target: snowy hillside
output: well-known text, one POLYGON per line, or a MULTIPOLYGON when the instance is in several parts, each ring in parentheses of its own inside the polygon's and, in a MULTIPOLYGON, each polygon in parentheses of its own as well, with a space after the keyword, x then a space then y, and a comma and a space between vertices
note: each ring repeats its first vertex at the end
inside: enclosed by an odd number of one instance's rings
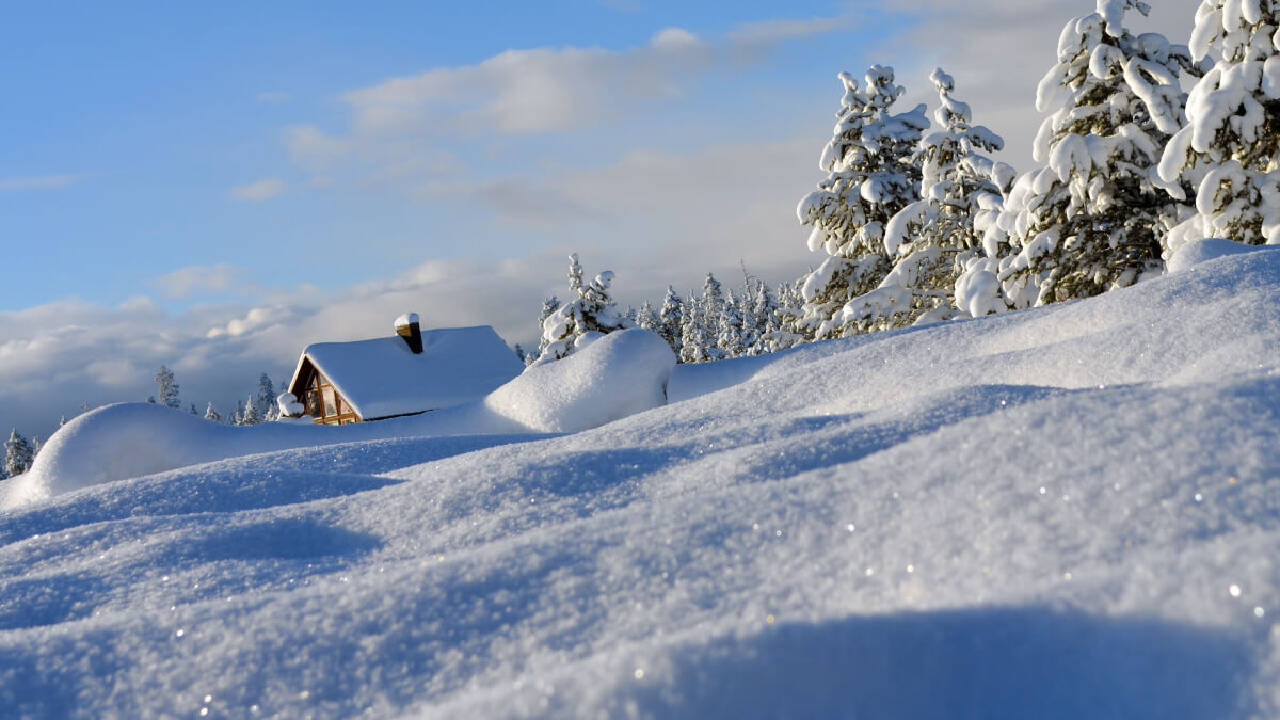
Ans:
POLYGON ((1225 256, 1210 245, 1188 248, 1175 273, 1087 300, 996 316, 814 344, 777 356, 674 368, 637 334, 588 346, 607 361, 599 373, 526 378, 555 393, 546 405, 532 386, 503 389, 468 414, 472 435, 450 437, 438 419, 332 429, 323 448, 298 446, 74 489, 64 475, 0 517, 0 707, 23 717, 486 717, 1239 718, 1280 716, 1280 253, 1269 248, 1225 256), (624 382, 628 412, 652 404, 649 383, 669 372, 669 403, 582 431, 575 424, 611 396, 577 393, 624 382))

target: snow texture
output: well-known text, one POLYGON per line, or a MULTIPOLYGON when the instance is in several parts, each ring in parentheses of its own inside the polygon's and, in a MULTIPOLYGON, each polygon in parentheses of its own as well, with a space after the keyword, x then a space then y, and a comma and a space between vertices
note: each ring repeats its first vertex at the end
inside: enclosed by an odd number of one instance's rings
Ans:
MULTIPOLYGON (((357 440, 355 433, 399 423, 404 436, 250 455, 84 488, 0 514, 0 708, 13 717, 555 717, 1158 718, 1225 720, 1280 716, 1280 295, 1280 250, 1265 249, 1204 260, 1187 270, 1087 299, 988 317, 811 344, 785 353, 674 369, 669 387, 710 391, 582 432, 552 437, 521 435, 427 436, 431 415, 338 428, 277 427, 357 440)), ((596 340, 580 358, 620 342, 615 360, 648 344, 625 333, 596 340)), ((88 427, 92 414, 55 433, 49 448, 88 427)), ((227 430, 254 438, 262 426, 227 430)))
POLYGON ((294 376, 295 380, 307 357, 328 378, 364 419, 381 418, 442 408, 477 400, 520 373, 524 366, 490 326, 427 330, 422 332, 423 353, 414 354, 403 339, 397 336, 349 342, 328 342, 312 344, 305 349, 294 376))

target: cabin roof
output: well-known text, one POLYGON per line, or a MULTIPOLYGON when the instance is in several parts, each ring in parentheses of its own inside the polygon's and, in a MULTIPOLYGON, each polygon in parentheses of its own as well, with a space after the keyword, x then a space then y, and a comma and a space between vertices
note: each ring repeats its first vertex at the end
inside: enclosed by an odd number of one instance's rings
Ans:
POLYGON ((397 336, 346 342, 325 342, 309 345, 304 350, 289 386, 296 396, 302 389, 299 385, 308 362, 322 373, 364 420, 422 412, 460 404, 482 397, 522 372, 523 364, 489 325, 429 330, 421 332, 423 353, 414 354, 403 339, 397 336))

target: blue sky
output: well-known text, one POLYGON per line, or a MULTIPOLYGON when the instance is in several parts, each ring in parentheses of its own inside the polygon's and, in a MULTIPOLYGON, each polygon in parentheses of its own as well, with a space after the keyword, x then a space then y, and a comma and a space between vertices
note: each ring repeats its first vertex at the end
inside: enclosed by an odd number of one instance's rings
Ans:
MULTIPOLYGON (((909 91, 902 105, 936 101, 926 77, 937 64, 951 72, 979 120, 1007 137, 1006 159, 1027 170, 1035 127, 1034 90, 1067 19, 1093 10, 1094 2, 968 0, 663 2, 648 0, 577 0, 553 3, 246 3, 7 3, 0 31, 0 252, 6 272, 0 291, 0 425, 42 435, 82 406, 145 398, 160 363, 175 369, 185 402, 231 409, 264 370, 283 383, 306 343, 386 335, 394 316, 416 310, 428 326, 491 324, 510 342, 532 341, 542 297, 563 291, 565 255, 578 251, 589 274, 611 268, 623 303, 659 299, 668 284, 688 290, 711 270, 732 286, 741 264, 769 281, 791 280, 822 259, 808 252, 793 208, 822 176, 816 166, 841 94, 838 71, 860 74, 872 62, 893 65, 909 91)), ((1132 25, 1185 40, 1197 2, 1172 0, 1132 25)))
MULTIPOLYGON (((0 117, 0 231, 27 269, 0 287, 0 308, 17 309, 70 296, 115 304, 143 292, 163 296, 154 279, 181 267, 229 264, 245 270, 249 282, 281 288, 304 280, 328 287, 369 280, 432 257, 515 255, 555 242, 554 229, 537 229, 518 240, 475 220, 476 209, 445 200, 407 197, 404 188, 369 187, 357 168, 322 181, 290 157, 288 129, 305 126, 340 135, 351 121, 346 92, 432 69, 473 66, 512 48, 598 48, 619 52, 642 48, 659 30, 677 27, 716 44, 745 24, 780 18, 776 2, 699 3, 583 2, 546 3, 244 3, 16 4, 0 34, 0 61, 10 110, 0 117), (266 179, 305 187, 257 202, 237 200, 232 191, 266 179), (299 261, 317 251, 345 256, 342 262, 299 261)), ((770 43, 753 57, 715 60, 676 81, 670 96, 637 104, 623 117, 542 132, 451 137, 422 145, 449 150, 450 178, 477 181, 517 174, 536 176, 550 166, 587 168, 609 163, 633 149, 692 150, 713 140, 750 142, 829 117, 830 107, 795 107, 798 100, 834 95, 831 76, 842 63, 864 64, 855 49, 873 42, 868 16, 883 33, 884 14, 865 10, 856 24, 839 3, 786 4, 785 19, 843 18, 841 28, 770 43), (796 110, 789 115, 757 107, 762 103, 796 110), (615 129, 625 129, 627 144, 619 144, 615 129)), ((172 310, 187 298, 159 297, 172 310)), ((227 299, 215 291, 203 299, 227 299)))

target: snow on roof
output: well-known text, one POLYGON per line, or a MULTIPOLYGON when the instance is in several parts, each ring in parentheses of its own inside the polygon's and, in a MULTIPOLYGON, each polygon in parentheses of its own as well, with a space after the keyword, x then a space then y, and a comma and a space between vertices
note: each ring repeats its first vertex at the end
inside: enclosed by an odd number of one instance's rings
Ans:
POLYGON ((356 341, 315 343, 306 347, 290 385, 294 389, 307 359, 324 374, 364 420, 420 412, 456 405, 480 398, 513 378, 523 370, 524 366, 490 326, 470 327, 437 329, 422 332, 423 353, 414 355, 402 338, 395 336, 356 341))

